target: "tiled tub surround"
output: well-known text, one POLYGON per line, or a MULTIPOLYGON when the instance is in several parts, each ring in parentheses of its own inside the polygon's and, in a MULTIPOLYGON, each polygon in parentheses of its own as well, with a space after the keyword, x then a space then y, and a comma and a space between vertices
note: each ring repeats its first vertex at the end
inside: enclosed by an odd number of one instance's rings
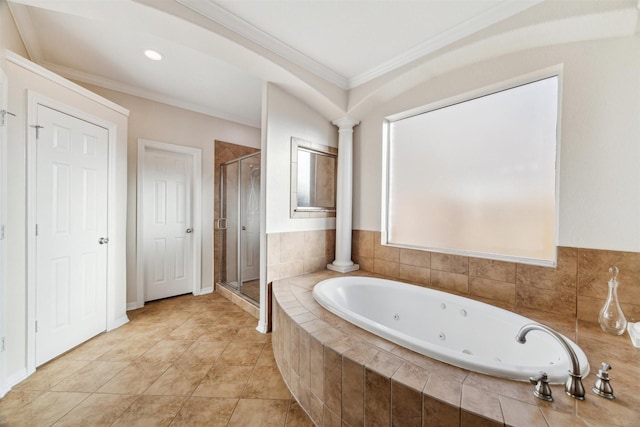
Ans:
POLYGON ((324 270, 327 264, 332 262, 335 257, 335 229, 325 230, 299 231, 267 234, 267 282, 314 272, 324 270))
POLYGON ((609 267, 616 264, 620 269, 618 294, 626 319, 640 322, 640 253, 630 252, 559 247, 557 268, 543 267, 430 252, 381 246, 380 232, 353 230, 352 259, 361 269, 396 279, 434 288, 480 300, 513 311, 520 308, 528 308, 561 315, 565 318, 597 322, 599 311, 606 299, 608 289, 609 267))
MULTIPOLYGON (((583 380, 587 392, 586 401, 578 401, 565 395, 562 385, 551 385, 555 401, 550 403, 534 398, 532 384, 499 379, 464 370, 420 355, 369 333, 335 316, 316 303, 311 292, 316 282, 341 275, 330 270, 273 282, 273 349, 278 366, 290 390, 315 423, 322 426, 368 426, 387 425, 416 426, 483 426, 487 425, 544 426, 640 425, 640 396, 637 391, 640 380, 640 350, 633 348, 628 337, 605 334, 596 323, 577 320, 562 313, 556 314, 518 306, 513 311, 550 326, 577 342, 587 354, 592 372, 583 380), (611 382, 617 398, 612 401, 597 396, 590 391, 598 368, 604 360, 612 365, 611 382)), ((375 275, 361 271, 352 274, 375 275)))

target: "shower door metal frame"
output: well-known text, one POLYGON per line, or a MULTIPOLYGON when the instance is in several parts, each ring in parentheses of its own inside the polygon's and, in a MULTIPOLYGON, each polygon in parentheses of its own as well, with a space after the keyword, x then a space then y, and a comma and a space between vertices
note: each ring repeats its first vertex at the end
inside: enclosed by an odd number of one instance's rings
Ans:
MULTIPOLYGON (((218 269, 218 280, 221 284, 232 287, 235 290, 255 302, 260 303, 254 300, 242 291, 242 281, 243 281, 241 264, 242 246, 241 236, 242 226, 240 225, 241 221, 238 221, 238 226, 236 232, 237 243, 236 248, 236 270, 237 282, 235 287, 231 282, 222 279, 223 268, 222 264, 227 259, 222 255, 226 254, 226 248, 223 247, 222 240, 222 233, 219 233, 219 247, 220 253, 218 269)), ((226 201, 226 174, 222 174, 225 167, 234 163, 238 163, 237 180, 239 189, 241 183, 242 161, 251 157, 261 156, 262 152, 257 152, 234 159, 220 165, 220 207, 219 209, 220 215, 225 214, 217 219, 216 224, 218 230, 225 232, 225 239, 227 230, 227 222, 226 209, 223 213, 223 201, 226 201)), ((239 194, 237 202, 237 212, 239 219, 241 214, 242 204, 242 198, 239 194)))

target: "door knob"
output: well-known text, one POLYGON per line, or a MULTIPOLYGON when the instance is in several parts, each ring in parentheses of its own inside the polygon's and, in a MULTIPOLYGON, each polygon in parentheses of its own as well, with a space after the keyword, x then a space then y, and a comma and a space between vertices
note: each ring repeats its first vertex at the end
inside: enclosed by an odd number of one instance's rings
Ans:
POLYGON ((193 229, 191 228, 187 228, 186 231, 186 233, 192 233, 193 231, 193 229))
POLYGON ((100 243, 98 244, 104 245, 102 244, 107 244, 109 241, 109 239, 104 237, 100 237, 98 242, 100 243))

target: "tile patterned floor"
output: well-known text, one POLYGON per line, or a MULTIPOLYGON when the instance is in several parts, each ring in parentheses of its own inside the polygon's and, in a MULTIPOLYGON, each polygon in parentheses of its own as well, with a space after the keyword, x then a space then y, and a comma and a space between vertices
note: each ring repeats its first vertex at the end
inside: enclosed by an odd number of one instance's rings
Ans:
POLYGON ((0 426, 257 426, 312 426, 311 422, 293 398, 282 380, 273 356, 270 334, 264 335, 255 331, 256 320, 229 301, 217 294, 196 297, 187 295, 149 303, 143 309, 127 312, 131 322, 115 330, 98 336, 39 368, 33 375, 13 388, 0 402, 0 426))

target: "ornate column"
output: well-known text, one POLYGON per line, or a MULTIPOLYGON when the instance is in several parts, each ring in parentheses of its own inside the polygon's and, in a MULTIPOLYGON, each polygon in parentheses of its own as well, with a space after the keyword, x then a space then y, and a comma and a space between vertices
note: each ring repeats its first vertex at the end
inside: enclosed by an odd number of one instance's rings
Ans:
POLYGON ((351 259, 352 217, 352 186, 353 164, 353 128, 361 122, 348 117, 345 117, 331 122, 339 128, 337 184, 336 203, 336 238, 335 259, 332 263, 327 265, 327 269, 343 273, 354 271, 359 269, 359 265, 353 263, 351 259))

